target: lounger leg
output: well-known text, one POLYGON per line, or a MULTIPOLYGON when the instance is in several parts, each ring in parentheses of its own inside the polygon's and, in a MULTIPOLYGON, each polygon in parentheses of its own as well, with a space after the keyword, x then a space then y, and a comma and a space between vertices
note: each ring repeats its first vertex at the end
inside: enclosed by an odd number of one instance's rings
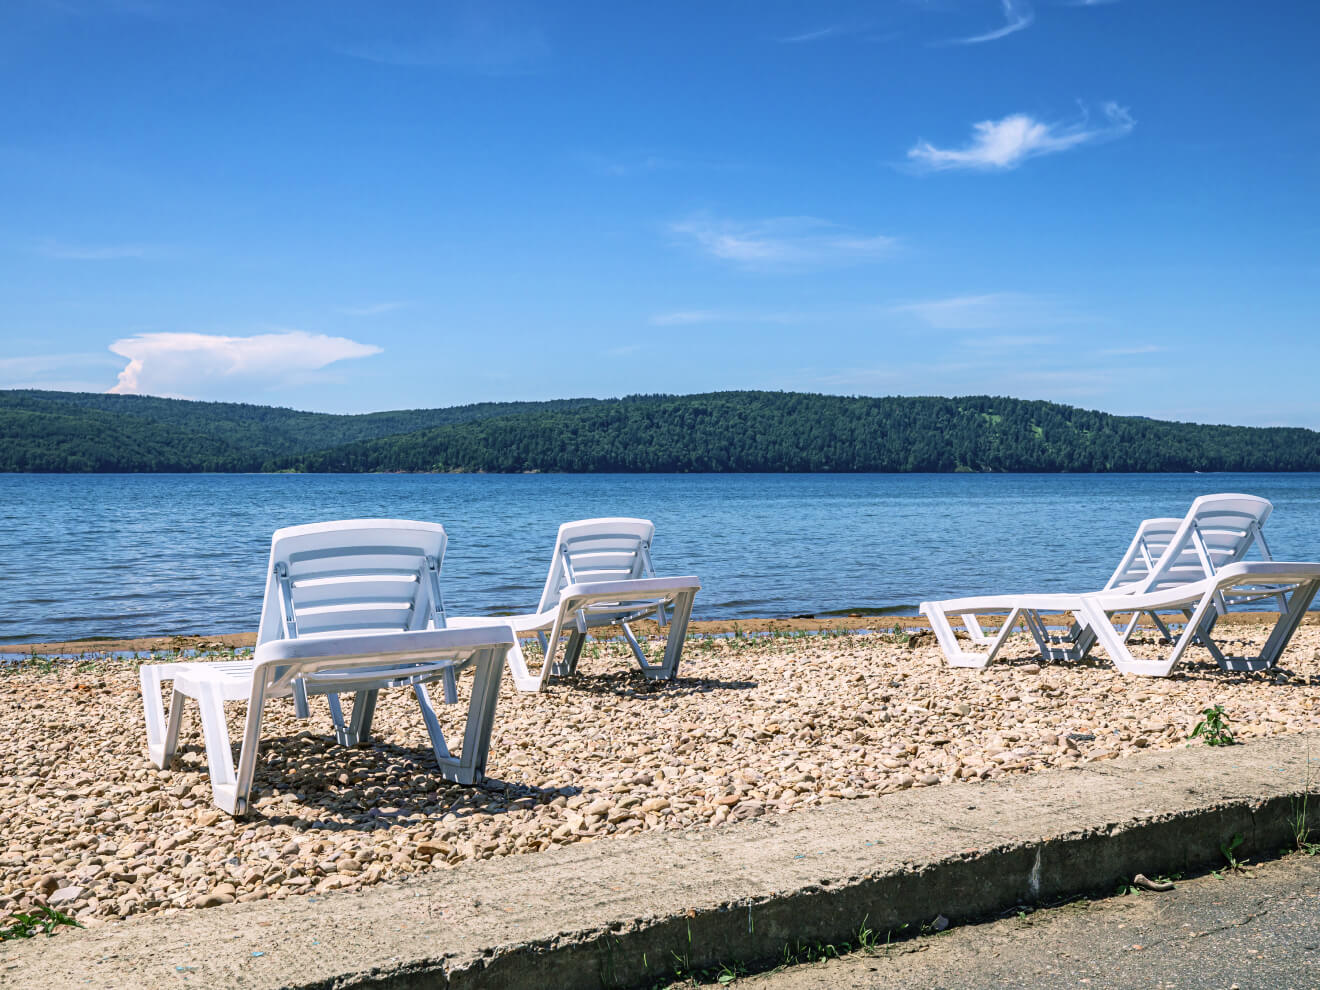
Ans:
POLYGON ((158 768, 167 768, 176 751, 182 716, 183 696, 176 691, 171 691, 171 702, 169 715, 166 721, 161 695, 161 685, 164 672, 161 665, 143 665, 139 673, 147 731, 149 757, 158 768))
MULTIPOLYGON (((255 767, 260 747, 261 736, 260 732, 265 700, 266 684, 259 679, 254 682, 245 721, 243 743, 240 750, 238 767, 234 782, 229 791, 224 793, 227 804, 220 805, 234 815, 245 814, 249 809, 250 794, 255 774, 255 767)), ((218 804, 222 795, 221 791, 216 790, 213 784, 218 804)))
POLYGON ((446 762, 452 759, 438 719, 424 683, 419 683, 412 686, 418 701, 431 743, 434 756, 443 773, 446 762))
POLYGON ((1029 632, 1035 641, 1042 658, 1046 660, 1055 660, 1053 645, 1050 641, 1049 633, 1036 610, 1023 610, 1024 622, 1029 632))
MULTIPOLYGON (((951 656, 946 649, 946 659, 950 666, 983 668, 992 663, 1021 618, 1022 610, 1015 607, 1005 616, 997 633, 991 638, 983 638, 983 642, 989 642, 989 648, 985 654, 978 654, 958 649, 956 637, 941 612, 941 617, 947 630, 947 636, 956 652, 951 656)), ((971 622, 979 627, 979 620, 973 616, 971 622)), ((944 641, 937 632, 937 638, 944 646, 944 641)), ((932 627, 936 622, 932 616, 932 627)))
POLYGON ((198 700, 210 778, 215 802, 221 809, 232 815, 237 813, 237 782, 221 693, 213 684, 203 683, 198 686, 198 700))
POLYGON ((981 645, 989 645, 994 637, 987 635, 981 623, 979 616, 973 613, 963 613, 962 617, 965 630, 971 642, 981 645))
MULTIPOLYGON (((958 667, 983 668, 993 659, 993 653, 981 654, 962 650, 944 609, 933 603, 928 603, 923 606, 923 613, 928 619, 948 665, 958 667)), ((978 635, 983 642, 990 642, 983 635, 977 618, 969 613, 963 616, 964 625, 977 628, 975 634, 969 632, 975 642, 978 635)), ((1004 631, 1001 627, 1001 638, 1004 631)))
POLYGON ((1268 669, 1275 666, 1292 637, 1320 587, 1320 582, 1312 582, 1295 588, 1286 607, 1280 614, 1258 657, 1248 659, 1230 658, 1220 665, 1226 670, 1249 670, 1268 669))
POLYGON ((454 668, 449 668, 444 671, 442 678, 444 699, 446 704, 453 704, 457 703, 457 689, 456 674, 454 668))
POLYGON ((1196 631, 1205 619, 1205 610, 1212 605, 1213 596, 1207 595, 1199 602, 1191 620, 1177 640, 1169 656, 1162 660, 1139 660, 1132 655, 1123 637, 1113 625, 1110 616, 1095 602, 1083 599, 1082 608, 1084 617, 1117 669, 1124 673, 1145 676, 1164 677, 1168 675, 1196 636, 1196 631))
POLYGON ((341 744, 347 746, 354 746, 363 744, 369 737, 379 694, 379 690, 361 690, 355 693, 352 712, 345 740, 341 744))
POLYGON ((339 745, 346 746, 351 745, 338 693, 327 693, 326 698, 332 721, 335 739, 339 745))
POLYGON ((559 642, 562 632, 562 611, 557 617, 551 632, 543 647, 544 653, 543 662, 539 673, 524 680, 515 677, 515 683, 519 690, 536 692, 540 692, 552 673, 553 659, 557 651, 559 642))
MULTIPOLYGON (((1206 648, 1221 668, 1227 670, 1228 659, 1211 637, 1211 632, 1219 617, 1218 610, 1211 609, 1198 629, 1193 630, 1193 642, 1206 648)), ((1185 630, 1191 628, 1191 624, 1193 612, 1189 609, 1184 609, 1183 614, 1187 623, 1185 630)), ((1173 642, 1174 638, 1166 633, 1165 638, 1173 642)))
POLYGON ((677 676, 695 597, 692 592, 685 592, 678 595, 674 602, 674 610, 667 637, 663 663, 658 667, 643 668, 644 675, 649 679, 659 679, 674 680, 677 676))
MULTIPOLYGON (((536 691, 539 683, 538 677, 531 674, 527 667, 526 656, 518 642, 516 633, 515 635, 515 645, 510 648, 508 655, 508 666, 517 689, 523 691, 536 691)), ((544 639, 544 634, 536 633, 538 639, 544 639)))
POLYGON ((578 664, 586 639, 586 633, 575 628, 570 634, 565 647, 564 660, 552 666, 551 673, 556 676, 572 676, 576 673, 578 664))
POLYGON ((1083 600, 1081 607, 1082 618, 1117 669, 1124 673, 1139 674, 1147 676, 1167 676, 1169 665, 1159 661, 1143 661, 1133 657, 1123 636, 1114 626, 1109 615, 1094 602, 1083 600))
POLYGON ((635 635, 627 623, 621 621, 620 624, 625 639, 634 655, 641 670, 645 672, 648 668, 648 664, 644 653, 635 635))
MULTIPOLYGON (((1171 643, 1174 642, 1175 638, 1171 631, 1165 623, 1157 613, 1151 612, 1149 616, 1163 638, 1167 640, 1171 643)), ((1137 613, 1135 617, 1139 617, 1141 613, 1137 613)))
POLYGON ((484 777, 506 651, 502 646, 482 649, 473 660, 474 677, 461 755, 457 760, 451 758, 440 763, 441 771, 445 778, 460 784, 476 784, 484 777))

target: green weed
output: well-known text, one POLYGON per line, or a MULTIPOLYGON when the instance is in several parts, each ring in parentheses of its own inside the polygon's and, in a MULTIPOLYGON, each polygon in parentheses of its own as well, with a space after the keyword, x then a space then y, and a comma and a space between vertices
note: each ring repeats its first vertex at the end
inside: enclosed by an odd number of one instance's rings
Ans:
POLYGON ((40 906, 28 912, 16 912, 9 915, 13 922, 7 926, 0 928, 0 942, 7 940, 31 938, 38 934, 52 935, 57 927, 62 925, 81 928, 85 927, 72 917, 48 906, 40 906))
POLYGON ((1222 705, 1216 705, 1201 711, 1203 717, 1194 728, 1188 739, 1201 738, 1208 746, 1229 746, 1235 743, 1234 737, 1228 728, 1228 718, 1222 705))
POLYGON ((1226 843, 1220 843, 1221 852, 1226 860, 1228 871, 1241 871, 1243 867, 1243 861, 1237 858, 1236 850, 1242 845, 1244 838, 1241 833, 1237 833, 1226 843))

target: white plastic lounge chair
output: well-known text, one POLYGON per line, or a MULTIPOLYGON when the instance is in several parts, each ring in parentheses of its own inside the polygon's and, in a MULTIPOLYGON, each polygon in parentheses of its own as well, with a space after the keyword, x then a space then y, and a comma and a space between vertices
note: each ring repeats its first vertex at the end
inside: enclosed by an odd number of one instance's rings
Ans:
POLYGON ((283 528, 274 533, 257 645, 252 660, 143 665, 140 673, 150 756, 155 765, 166 769, 176 749, 185 697, 198 700, 215 804, 234 816, 246 812, 260 743, 263 707, 272 698, 292 698, 298 716, 308 717, 308 695, 327 695, 339 743, 350 746, 368 738, 379 689, 409 686, 416 695, 441 775, 460 784, 474 784, 483 777, 504 660, 515 641, 511 629, 494 621, 469 629, 446 629, 438 578, 447 538, 440 525, 398 520, 349 520, 283 528), (472 666, 474 676, 460 756, 451 755, 425 685, 442 679, 447 702, 456 701, 455 672, 472 666), (223 706, 224 701, 247 701, 248 708, 237 770, 234 766, 223 706), (337 694, 356 691, 351 723, 345 726, 337 694), (160 692, 163 682, 173 682, 167 722, 160 692))
POLYGON ((559 529, 547 578, 535 613, 493 619, 476 617, 450 618, 450 625, 468 627, 495 621, 509 621, 518 637, 536 634, 546 659, 537 673, 530 672, 520 645, 508 651, 508 666, 518 690, 538 692, 552 675, 561 676, 574 674, 589 629, 618 624, 645 678, 655 680, 676 678, 693 602, 701 583, 696 576, 656 577, 649 554, 655 528, 650 520, 627 518, 598 518, 565 523, 559 529), (658 665, 649 663, 628 622, 648 616, 654 617, 660 626, 669 625, 664 660, 658 665), (555 661, 561 638, 568 635, 562 661, 555 661))
MULTIPOLYGON (((1231 493, 1198 497, 1182 520, 1152 519, 1144 521, 1103 591, 1112 595, 1133 594, 1186 584, 1212 575, 1216 569, 1242 560, 1254 544, 1267 561, 1270 553, 1260 530, 1273 508, 1265 498, 1231 493)), ((920 612, 928 618, 949 665, 982 668, 993 661, 1012 632, 1021 624, 1031 633, 1043 658, 1050 660, 1077 660, 1087 655, 1096 642, 1096 631, 1084 622, 1077 622, 1083 593, 1044 593, 987 596, 921 603, 920 612), (950 623, 950 615, 960 616, 973 644, 982 648, 981 652, 961 648, 950 623), (1004 615, 1002 623, 992 635, 982 628, 981 615, 1004 615), (1059 616, 1070 616, 1069 623, 1060 623, 1059 616)), ((1166 638, 1170 633, 1157 614, 1133 605, 1131 618, 1121 635, 1125 643, 1135 631, 1143 614, 1150 615, 1166 638)), ((1219 612, 1228 606, 1222 595, 1216 605, 1219 612)))
POLYGON ((1137 593, 1118 591, 1083 596, 1079 608, 1081 620, 1094 631, 1100 644, 1117 668, 1124 673, 1163 677, 1171 672, 1194 640, 1205 646, 1222 669, 1229 671, 1254 671, 1274 667, 1320 588, 1320 562, 1252 562, 1229 563, 1204 579, 1137 593), (1212 630, 1226 603, 1249 601, 1268 597, 1280 599, 1281 605, 1276 622, 1260 652, 1254 656, 1227 656, 1212 637, 1212 630), (1124 637, 1113 626, 1111 616, 1136 609, 1158 619, 1159 613, 1176 613, 1186 624, 1176 640, 1165 631, 1172 650, 1157 660, 1134 658, 1124 637))

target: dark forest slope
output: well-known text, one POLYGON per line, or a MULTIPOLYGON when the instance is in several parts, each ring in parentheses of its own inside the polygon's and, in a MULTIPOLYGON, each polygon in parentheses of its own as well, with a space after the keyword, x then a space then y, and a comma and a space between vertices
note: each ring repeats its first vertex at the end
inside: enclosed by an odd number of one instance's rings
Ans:
POLYGON ((1001 471, 1017 472, 1320 471, 1320 433, 1303 429, 1212 426, 1117 416, 1050 403, 984 396, 955 398, 898 397, 858 398, 779 392, 727 392, 685 396, 633 396, 623 399, 488 404, 355 415, 329 415, 262 406, 78 393, 0 391, 0 471, 236 471, 291 470, 327 472, 410 471, 568 472, 1001 471))

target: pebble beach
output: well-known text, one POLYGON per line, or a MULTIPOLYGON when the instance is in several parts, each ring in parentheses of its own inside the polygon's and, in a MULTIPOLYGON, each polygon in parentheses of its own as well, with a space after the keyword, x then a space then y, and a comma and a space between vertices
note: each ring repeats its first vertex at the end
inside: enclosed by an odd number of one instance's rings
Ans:
MULTIPOLYGON (((648 830, 709 828, 917 787, 969 787, 994 778, 1115 759, 1136 750, 1203 745, 1187 738, 1204 708, 1221 704, 1239 741, 1320 727, 1320 626, 1301 627, 1276 672, 1224 674, 1199 647, 1168 680, 1123 677, 1100 654, 1080 664, 1041 664, 1029 638, 1016 638, 998 663, 983 671, 947 668, 929 633, 693 637, 675 683, 646 683, 619 642, 588 643, 576 678, 553 682, 542 695, 520 695, 504 682, 484 787, 459 787, 437 778, 416 703, 406 690, 382 693, 371 745, 348 750, 335 746, 324 702, 301 722, 286 701, 268 706, 251 814, 235 820, 213 807, 196 711, 186 709, 178 758, 168 771, 147 761, 136 662, 124 659, 26 660, 0 669, 0 816, 0 914, 46 903, 90 926, 146 913, 189 912, 237 901, 298 897, 397 881, 478 859, 537 854, 557 845, 614 839, 648 830)), ((438 709, 451 740, 459 738, 463 704, 438 709)), ((1231 632, 1245 644, 1264 640, 1266 627, 1240 623, 1231 632)), ((244 705, 229 705, 231 739, 239 739, 244 705)))

